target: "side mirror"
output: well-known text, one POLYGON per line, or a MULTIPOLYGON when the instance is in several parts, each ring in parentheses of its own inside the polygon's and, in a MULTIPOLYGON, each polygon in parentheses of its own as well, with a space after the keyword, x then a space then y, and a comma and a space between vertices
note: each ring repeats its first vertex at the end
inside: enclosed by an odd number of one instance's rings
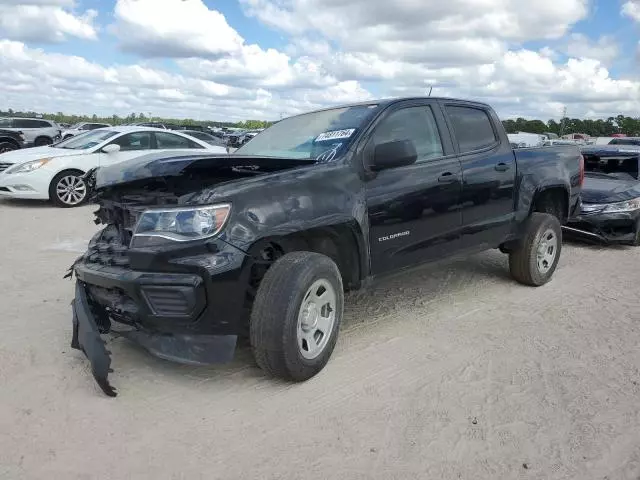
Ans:
POLYGON ((121 148, 120 145, 116 144, 109 144, 102 148, 102 152, 108 154, 119 152, 121 148))
POLYGON ((417 158, 417 152, 414 142, 410 140, 400 140, 383 143, 378 145, 374 149, 373 161, 370 167, 373 171, 378 171, 391 168, 410 165, 416 162, 417 158))

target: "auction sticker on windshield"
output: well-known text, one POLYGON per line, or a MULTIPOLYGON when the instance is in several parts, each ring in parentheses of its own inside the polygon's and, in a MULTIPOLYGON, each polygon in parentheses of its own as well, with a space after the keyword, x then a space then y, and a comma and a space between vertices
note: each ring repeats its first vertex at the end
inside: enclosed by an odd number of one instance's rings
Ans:
POLYGON ((315 140, 317 142, 330 140, 350 138, 354 133, 356 129, 343 129, 345 130, 340 130, 325 132, 319 135, 315 140))

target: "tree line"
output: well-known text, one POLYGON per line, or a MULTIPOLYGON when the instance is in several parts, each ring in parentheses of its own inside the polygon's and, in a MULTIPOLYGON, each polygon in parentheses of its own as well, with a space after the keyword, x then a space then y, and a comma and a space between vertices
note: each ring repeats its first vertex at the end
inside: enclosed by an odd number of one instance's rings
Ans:
MULTIPOLYGON (((503 125, 508 133, 524 132, 533 133, 554 133, 560 136, 572 133, 580 133, 595 137, 600 136, 610 136, 614 134, 625 134, 629 136, 640 136, 640 118, 635 118, 622 115, 605 119, 590 119, 564 118, 559 122, 552 119, 545 122, 541 120, 529 120, 522 118, 503 120, 503 125)), ((197 125, 202 126, 229 127, 251 129, 266 128, 274 122, 259 120, 249 120, 238 122, 208 121, 189 119, 177 119, 147 116, 143 113, 132 113, 124 117, 114 115, 106 117, 94 115, 68 115, 58 111, 57 114, 14 111, 9 108, 6 112, 0 110, 0 116, 38 117, 55 121, 61 123, 97 122, 118 125, 137 122, 155 122, 175 124, 189 126, 197 125)))
POLYGON ((622 115, 605 119, 587 119, 565 118, 558 122, 554 120, 549 120, 546 123, 540 120, 529 120, 522 118, 504 120, 503 125, 508 133, 524 132, 531 133, 554 133, 560 136, 572 133, 579 133, 586 134, 593 137, 606 137, 616 134, 624 134, 628 136, 640 136, 640 118, 635 118, 622 115))

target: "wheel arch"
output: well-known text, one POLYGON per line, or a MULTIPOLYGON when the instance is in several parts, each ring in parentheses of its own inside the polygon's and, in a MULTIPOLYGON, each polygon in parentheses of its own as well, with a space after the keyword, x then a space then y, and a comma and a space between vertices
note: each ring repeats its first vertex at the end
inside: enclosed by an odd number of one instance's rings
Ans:
POLYGON ((542 187, 535 192, 532 200, 529 215, 535 212, 552 214, 557 217, 562 225, 567 221, 569 214, 569 191, 565 185, 551 185, 542 187))

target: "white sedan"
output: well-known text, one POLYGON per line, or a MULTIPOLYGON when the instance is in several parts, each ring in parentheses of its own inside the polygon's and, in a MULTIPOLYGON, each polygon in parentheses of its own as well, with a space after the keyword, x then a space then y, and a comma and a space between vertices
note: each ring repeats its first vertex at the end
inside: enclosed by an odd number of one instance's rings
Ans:
POLYGON ((87 187, 82 177, 89 169, 126 161, 151 152, 169 151, 202 153, 206 152, 227 154, 224 147, 214 146, 200 140, 181 133, 154 128, 135 126, 123 126, 98 129, 77 136, 50 146, 30 148, 0 154, 0 196, 17 198, 50 200, 60 207, 74 207, 83 203, 87 198, 87 187))

